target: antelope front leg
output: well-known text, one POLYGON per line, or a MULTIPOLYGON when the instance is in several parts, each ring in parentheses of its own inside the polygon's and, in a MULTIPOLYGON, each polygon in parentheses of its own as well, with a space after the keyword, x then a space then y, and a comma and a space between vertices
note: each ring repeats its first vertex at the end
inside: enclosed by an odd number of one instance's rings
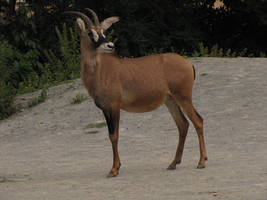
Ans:
POLYGON ((108 175, 108 177, 116 177, 119 173, 119 169, 121 165, 119 157, 118 148, 119 130, 119 125, 120 111, 119 109, 117 110, 103 111, 108 126, 109 136, 112 145, 113 155, 113 165, 111 170, 108 175))

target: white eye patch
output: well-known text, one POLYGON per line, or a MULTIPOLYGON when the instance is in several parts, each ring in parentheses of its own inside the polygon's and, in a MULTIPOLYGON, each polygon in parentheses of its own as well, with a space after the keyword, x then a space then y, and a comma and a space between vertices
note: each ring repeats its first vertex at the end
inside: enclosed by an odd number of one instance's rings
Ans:
POLYGON ((93 34, 93 37, 96 43, 99 39, 99 37, 96 31, 92 29, 91 30, 93 34))

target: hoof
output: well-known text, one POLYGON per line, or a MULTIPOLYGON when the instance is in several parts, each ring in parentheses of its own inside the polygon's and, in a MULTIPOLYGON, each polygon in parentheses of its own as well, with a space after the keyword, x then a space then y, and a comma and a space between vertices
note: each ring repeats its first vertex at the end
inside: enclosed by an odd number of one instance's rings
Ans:
POLYGON ((198 164, 197 168, 200 169, 202 169, 206 167, 205 164, 198 164))
POLYGON ((106 176, 109 178, 115 177, 120 173, 118 172, 112 172, 112 171, 106 176))
POLYGON ((172 166, 174 165, 169 165, 167 169, 168 170, 175 170, 176 169, 176 165, 172 166))
POLYGON ((167 169, 169 170, 173 170, 176 169, 176 165, 181 163, 181 160, 177 161, 173 161, 169 166, 167 169))
POLYGON ((115 177, 119 174, 119 170, 121 166, 121 165, 120 161, 118 167, 112 168, 108 175, 107 174, 108 179, 110 177, 115 177))

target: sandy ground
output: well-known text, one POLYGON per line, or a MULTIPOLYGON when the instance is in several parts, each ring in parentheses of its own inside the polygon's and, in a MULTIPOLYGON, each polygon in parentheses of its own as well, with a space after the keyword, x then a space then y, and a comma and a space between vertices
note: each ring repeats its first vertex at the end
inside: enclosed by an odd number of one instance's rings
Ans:
POLYGON ((196 169, 199 156, 199 149, 197 135, 191 124, 185 147, 183 161, 174 171, 166 170, 174 155, 178 140, 177 130, 165 106, 153 112, 141 114, 136 114, 121 112, 120 137, 119 148, 122 165, 119 176, 115 178, 106 178, 112 164, 112 152, 107 133, 107 127, 97 128, 89 128, 89 124, 96 124, 104 121, 101 111, 97 109, 91 99, 79 104, 74 105, 70 104, 71 99, 79 93, 87 93, 79 81, 59 86, 49 89, 48 100, 44 103, 20 113, 0 122, 0 200, 101 200, 105 199, 116 200, 153 200, 158 199, 207 200, 211 199, 236 200, 267 200, 267 194, 267 78, 267 59, 236 58, 232 59, 216 58, 195 58, 191 60, 197 69, 197 78, 194 90, 194 102, 197 109, 205 120, 205 135, 209 160, 205 169, 196 169))

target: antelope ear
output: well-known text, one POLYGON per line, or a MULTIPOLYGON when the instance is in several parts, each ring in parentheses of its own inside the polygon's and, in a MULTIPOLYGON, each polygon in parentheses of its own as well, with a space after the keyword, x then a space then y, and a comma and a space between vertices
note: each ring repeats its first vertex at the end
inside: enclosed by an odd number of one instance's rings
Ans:
POLYGON ((76 18, 78 19, 76 21, 81 31, 85 31, 86 29, 85 30, 85 25, 84 21, 80 18, 76 18))
POLYGON ((100 27, 104 30, 102 31, 106 31, 113 23, 115 23, 119 21, 119 17, 115 16, 114 17, 110 17, 101 22, 100 27))
POLYGON ((93 37, 95 42, 98 42, 99 38, 98 34, 97 33, 94 29, 91 29, 92 34, 93 32, 93 37))

